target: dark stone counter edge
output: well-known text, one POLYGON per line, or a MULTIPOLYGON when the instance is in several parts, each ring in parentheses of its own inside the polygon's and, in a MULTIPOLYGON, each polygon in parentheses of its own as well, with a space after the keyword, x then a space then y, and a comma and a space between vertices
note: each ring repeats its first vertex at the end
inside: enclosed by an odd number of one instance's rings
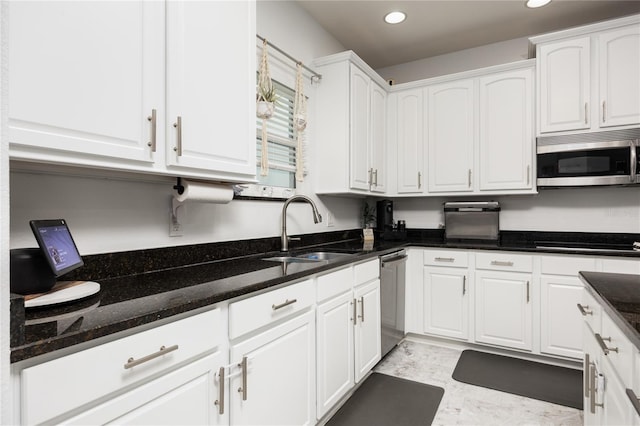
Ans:
MULTIPOLYGON (((177 306, 130 318, 123 318, 108 325, 20 346, 13 337, 18 331, 15 327, 24 327, 24 315, 23 298, 18 295, 11 295, 12 314, 11 339, 11 363, 20 361, 94 339, 116 333, 159 320, 289 282, 294 282, 302 278, 352 263, 373 258, 403 247, 415 247, 453 249, 516 251, 536 253, 566 254, 629 257, 640 257, 640 252, 623 252, 617 253, 593 251, 589 252, 566 250, 551 250, 539 249, 531 245, 534 239, 547 239, 549 234, 553 237, 560 233, 549 233, 518 231, 502 231, 502 244, 491 245, 472 243, 444 243, 443 238, 443 230, 408 230, 407 240, 401 241, 376 241, 376 249, 369 252, 358 253, 341 260, 322 265, 299 273, 276 279, 253 284, 220 294, 215 297, 196 300, 177 306), (23 321, 15 321, 22 317, 23 321)), ((345 237, 352 240, 356 239, 360 230, 330 232, 325 236, 303 236, 303 242, 318 243, 318 248, 322 249, 322 244, 340 243, 345 237)), ((590 233, 561 233, 568 238, 581 241, 593 238, 590 233)), ((252 244, 258 241, 257 250, 273 247, 271 239, 248 241, 252 244)), ((637 239, 637 234, 622 234, 625 240, 637 239)), ((229 244, 243 245, 247 242, 225 243, 225 249, 229 251, 229 244)), ((239 247, 231 247, 236 254, 239 247)), ((175 248, 181 250, 195 246, 175 248)), ((168 249, 153 249, 158 252, 168 249)), ((94 259, 103 255, 93 255, 94 259)), ((598 239, 602 238, 602 234, 598 234, 598 239)), ((149 251, 141 251, 144 255, 149 251)))
MULTIPOLYGON (((589 278, 584 276, 582 270, 579 274, 579 279, 585 284, 585 288, 591 296, 595 298, 600 304, 609 317, 611 318, 616 325, 638 350, 640 350, 640 334, 634 330, 630 324, 622 316, 617 309, 610 304, 608 300, 599 293, 592 285, 589 280, 589 278)), ((605 275, 605 273, 599 273, 599 275, 605 275)), ((606 274, 614 276, 617 274, 606 274)))

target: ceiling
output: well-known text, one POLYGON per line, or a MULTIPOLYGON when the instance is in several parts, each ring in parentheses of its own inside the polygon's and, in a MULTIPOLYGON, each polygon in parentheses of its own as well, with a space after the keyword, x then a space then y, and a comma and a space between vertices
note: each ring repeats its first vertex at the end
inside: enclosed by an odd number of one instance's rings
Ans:
POLYGON ((536 9, 526 9, 523 0, 486 1, 482 0, 414 1, 374 0, 337 1, 333 0, 297 0, 300 5, 347 49, 352 50, 374 69, 390 66, 501 41, 539 34, 622 16, 640 13, 640 0, 628 1, 600 0, 554 0, 549 5, 536 9), (407 14, 407 19, 399 25, 388 25, 383 20, 383 16, 391 10, 401 10, 407 14))

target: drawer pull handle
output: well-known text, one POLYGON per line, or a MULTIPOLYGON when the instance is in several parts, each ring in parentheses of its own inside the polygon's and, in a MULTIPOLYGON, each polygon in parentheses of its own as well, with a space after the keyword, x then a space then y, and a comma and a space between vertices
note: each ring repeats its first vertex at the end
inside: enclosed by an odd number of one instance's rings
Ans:
POLYGON ((626 389, 626 393, 629 399, 637 414, 640 415, 640 399, 635 393, 632 389, 626 389))
POLYGON ((277 305, 272 305, 272 309, 275 311, 292 304, 297 302, 297 299, 294 299, 290 300, 286 299, 285 302, 282 303, 277 305))
POLYGON ((360 299, 361 309, 361 315, 358 317, 362 320, 360 321, 363 322, 365 321, 364 310, 364 297, 363 295, 360 299))
POLYGON ((584 306, 579 303, 578 302, 577 306, 580 312, 583 316, 589 315, 593 315, 593 311, 589 310, 589 306, 587 305, 584 306))
POLYGON ((447 258, 441 257, 437 257, 433 259, 438 262, 453 262, 456 260, 453 258, 447 258))
POLYGON ((462 295, 464 296, 466 293, 466 275, 464 275, 463 278, 462 295))
POLYGON ((606 344, 605 341, 611 342, 611 337, 602 338, 600 334, 596 333, 595 336, 598 343, 605 355, 607 355, 611 352, 615 352, 618 353, 618 349, 617 347, 613 348, 609 348, 606 344))
POLYGON ((150 147, 152 152, 156 152, 157 127, 157 111, 156 109, 152 109, 152 111, 151 115, 146 118, 150 122, 151 126, 151 130, 150 141, 147 145, 150 147))
POLYGON ((510 261, 501 261, 493 260, 495 261, 491 261, 491 265, 496 266, 505 266, 510 267, 514 265, 514 263, 510 261))
POLYGON ((220 367, 218 376, 219 378, 219 399, 213 403, 218 406, 218 412, 220 415, 224 414, 224 404, 225 404, 224 400, 225 394, 224 396, 225 380, 225 367, 220 367))
POLYGON ((137 360, 132 357, 128 359, 126 364, 124 364, 124 369, 128 369, 136 366, 176 350, 179 348, 177 344, 169 347, 161 346, 158 352, 156 352, 138 359, 137 360))
POLYGON ((596 380, 595 376, 596 374, 596 370, 595 363, 590 363, 589 368, 589 391, 590 397, 589 395, 590 405, 590 412, 595 415, 596 407, 596 380))
POLYGON ((590 357, 589 353, 585 353, 584 358, 583 370, 584 386, 584 394, 585 398, 589 398, 590 396, 590 357))
POLYGON ((526 283, 526 303, 528 304, 530 301, 530 283, 528 280, 526 283))
POLYGON ((182 156, 182 117, 178 116, 176 121, 173 125, 174 128, 176 128, 176 146, 174 147, 174 151, 176 151, 178 156, 182 156))
POLYGON ((353 307, 353 324, 356 325, 357 325, 357 308, 356 299, 352 299, 354 300, 350 303, 353 307))

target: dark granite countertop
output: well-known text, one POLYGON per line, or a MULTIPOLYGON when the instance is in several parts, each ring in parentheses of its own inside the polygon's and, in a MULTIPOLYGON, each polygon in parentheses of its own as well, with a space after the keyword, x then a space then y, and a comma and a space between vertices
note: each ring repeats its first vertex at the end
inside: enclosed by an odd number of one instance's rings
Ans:
POLYGON ((86 265, 63 278, 69 280, 92 280, 101 283, 101 292, 81 301, 47 308, 29 309, 25 314, 22 296, 11 295, 11 363, 20 361, 210 305, 303 278, 307 276, 384 254, 401 247, 412 246, 436 248, 478 249, 574 254, 631 256, 640 258, 640 252, 585 251, 565 249, 561 250, 536 248, 540 242, 562 241, 610 244, 626 243, 639 239, 637 234, 615 234, 615 239, 609 235, 580 233, 501 232, 501 242, 494 244, 459 242, 444 242, 442 229, 431 230, 408 230, 406 238, 396 241, 377 241, 373 247, 364 248, 358 230, 303 235, 300 246, 292 250, 290 255, 315 250, 348 252, 353 255, 330 262, 282 264, 278 262, 264 261, 264 257, 279 256, 279 238, 271 238, 155 249, 101 255, 83 256, 86 265))
POLYGON ((586 288, 601 305, 608 315, 621 330, 630 341, 640 350, 640 275, 605 273, 581 271, 579 274, 580 279, 586 284, 586 288))

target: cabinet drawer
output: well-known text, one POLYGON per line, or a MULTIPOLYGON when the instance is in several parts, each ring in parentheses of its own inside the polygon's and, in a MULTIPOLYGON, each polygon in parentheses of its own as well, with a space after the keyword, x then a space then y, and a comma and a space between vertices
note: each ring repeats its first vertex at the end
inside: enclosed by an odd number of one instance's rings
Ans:
POLYGON ((465 251, 443 250, 424 250, 424 265, 435 266, 460 267, 468 267, 468 253, 465 251))
POLYGON ((601 333, 602 327, 602 309, 600 305, 586 289, 583 289, 582 298, 582 302, 576 308, 580 309, 582 307, 581 311, 584 319, 590 327, 593 333, 601 333))
POLYGON ((354 285, 357 286, 371 281, 379 278, 380 272, 380 261, 376 258, 377 259, 354 265, 354 285))
POLYGON ((590 258, 566 256, 550 256, 545 255, 540 257, 541 261, 541 274, 562 275, 573 276, 577 277, 579 271, 596 271, 596 259, 592 257, 590 258))
POLYGON ((234 339, 244 334, 284 318, 288 317, 313 305, 315 301, 314 282, 310 279, 274 290, 230 304, 229 309, 229 338, 234 339))
POLYGON ((609 348, 608 355, 603 348, 604 357, 609 359, 616 373, 623 383, 625 388, 632 388, 633 382, 633 346, 631 342, 613 322, 611 318, 606 313, 602 313, 602 330, 601 337, 604 341, 599 343, 609 348))
POLYGON ((533 257, 528 255, 505 253, 496 251, 491 253, 476 253, 476 268, 481 269, 526 272, 532 272, 533 268, 533 257))
POLYGON ((41 423, 148 378, 178 365, 198 355, 214 349, 223 339, 220 311, 217 309, 168 324, 35 366, 24 369, 21 374, 22 392, 22 423, 27 424, 41 423), (143 361, 139 364, 129 368, 131 359, 143 361), (165 351, 159 351, 164 345, 165 351), (144 361, 145 356, 150 358, 144 361))
POLYGON ((349 267, 328 273, 317 278, 317 301, 321 302, 329 298, 345 292, 351 289, 353 284, 353 269, 350 265, 349 267))

